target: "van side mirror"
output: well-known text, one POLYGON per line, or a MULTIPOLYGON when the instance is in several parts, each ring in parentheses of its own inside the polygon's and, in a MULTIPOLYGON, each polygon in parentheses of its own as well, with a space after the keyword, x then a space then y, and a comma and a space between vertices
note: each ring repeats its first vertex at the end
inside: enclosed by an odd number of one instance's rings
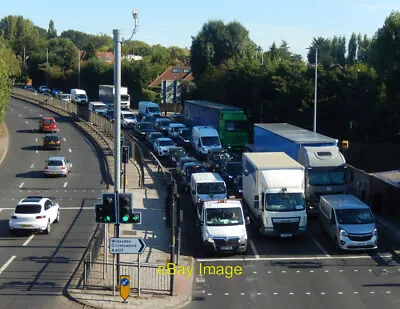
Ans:
POLYGON ((247 176, 249 175, 249 173, 247 169, 244 169, 243 172, 244 175, 247 176))
POLYGON ((250 218, 247 216, 245 219, 245 224, 248 225, 250 224, 250 218))
POLYGON ((335 219, 334 217, 331 217, 330 222, 331 225, 335 225, 336 224, 335 219))

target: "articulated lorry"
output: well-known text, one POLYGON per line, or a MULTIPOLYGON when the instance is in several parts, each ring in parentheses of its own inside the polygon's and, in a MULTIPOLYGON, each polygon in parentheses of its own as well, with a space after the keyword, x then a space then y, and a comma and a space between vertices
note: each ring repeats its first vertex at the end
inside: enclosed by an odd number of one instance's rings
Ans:
POLYGON ((253 220, 257 225, 258 230, 261 235, 269 236, 290 237, 297 235, 302 235, 306 233, 307 223, 307 217, 304 192, 304 167, 286 154, 282 152, 252 152, 250 153, 243 153, 242 157, 243 163, 243 199, 247 205, 253 220))
POLYGON ((248 142, 249 136, 249 123, 247 118, 242 109, 235 107, 207 101, 197 100, 185 100, 184 111, 185 121, 194 126, 212 126, 217 130, 223 146, 229 149, 241 151, 248 142))
MULTIPOLYGON (((115 90, 113 85, 99 85, 99 101, 105 103, 109 109, 113 110, 114 102, 115 90)), ((130 106, 130 97, 128 93, 128 88, 126 87, 122 87, 120 88, 121 100, 121 109, 129 110, 130 106)))
POLYGON ((271 123, 267 124, 254 124, 254 152, 284 152, 305 167, 305 195, 307 203, 307 211, 309 215, 314 216, 319 214, 317 209, 319 201, 321 195, 334 194, 346 194, 348 191, 348 185, 351 180, 351 172, 347 165, 344 157, 338 147, 338 140, 304 129, 285 123, 271 123))

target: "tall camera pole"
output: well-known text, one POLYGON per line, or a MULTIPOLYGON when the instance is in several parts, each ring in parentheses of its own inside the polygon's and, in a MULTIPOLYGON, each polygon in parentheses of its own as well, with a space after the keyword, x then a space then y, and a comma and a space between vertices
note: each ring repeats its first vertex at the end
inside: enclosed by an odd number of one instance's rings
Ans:
MULTIPOLYGON (((116 208, 115 215, 116 213, 115 236, 117 239, 120 235, 119 208, 119 201, 121 170, 121 99, 121 51, 122 43, 131 40, 137 29, 138 23, 138 13, 137 9, 133 9, 133 17, 135 22, 135 26, 130 39, 128 40, 123 40, 119 29, 113 29, 114 43, 114 89, 115 93, 114 98, 114 133, 114 190, 116 194, 116 200, 115 204, 116 208)), ((117 268, 117 279, 119 282, 120 272, 120 254, 117 254, 116 258, 117 268)))

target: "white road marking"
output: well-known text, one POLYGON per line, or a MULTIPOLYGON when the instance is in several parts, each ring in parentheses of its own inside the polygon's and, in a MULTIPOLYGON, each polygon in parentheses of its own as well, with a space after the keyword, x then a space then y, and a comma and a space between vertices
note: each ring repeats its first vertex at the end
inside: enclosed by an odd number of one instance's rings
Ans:
POLYGON ((37 154, 39 152, 37 148, 36 151, 37 154))
POLYGON ((310 273, 313 273, 314 271, 315 270, 310 270, 310 273))
POLYGON ((30 166, 31 170, 34 166, 34 164, 33 164, 30 166))
POLYGON ((30 241, 34 238, 35 235, 33 233, 23 244, 22 246, 24 247, 28 245, 30 241))
POLYGON ((43 115, 41 114, 38 115, 41 117, 43 117, 43 115))
POLYGON ((12 108, 11 111, 14 111, 12 108))
POLYGON ((339 292, 336 294, 342 295, 344 293, 340 291, 341 292, 339 292))
POLYGON ((352 292, 355 294, 358 294, 358 292, 356 291, 352 292))
POLYGON ((343 269, 340 269, 339 272, 343 272, 343 269))
POLYGON ((246 294, 242 292, 239 294, 242 295, 242 296, 246 294))
POLYGON ((325 256, 329 257, 330 255, 328 253, 318 241, 313 237, 312 236, 312 240, 316 245, 324 254, 325 256))
POLYGON ((390 291, 386 291, 386 294, 390 294, 392 292, 390 291))
POLYGON ((21 113, 20 115, 19 113, 19 117, 22 117, 21 113))
POLYGON ((278 295, 278 293, 276 292, 272 293, 275 295, 278 295))
POLYGON ((12 256, 0 269, 0 274, 13 262, 16 257, 17 256, 12 256))
POLYGON ((72 151, 69 147, 68 151, 71 153, 72 151))
MULTIPOLYGON (((222 258, 218 259, 214 258, 204 258, 196 259, 196 261, 201 262, 228 262, 235 261, 239 262, 248 261, 288 261, 303 260, 301 261, 310 260, 341 260, 364 259, 371 259, 371 256, 367 255, 363 256, 364 255, 356 255, 354 256, 315 256, 283 257, 266 257, 254 258, 250 257, 236 258, 222 258)), ((386 258, 390 258, 393 256, 390 254, 381 254, 381 257, 386 258)))
POLYGON ((375 292, 374 291, 370 291, 370 294, 374 294, 375 292))
POLYGON ((212 293, 209 293, 206 295, 211 296, 212 296, 212 293))
POLYGON ((38 140, 38 138, 35 138, 36 143, 38 140))
POLYGON ((63 186, 65 188, 67 186, 68 182, 65 182, 63 186))
POLYGON ((321 295, 325 295, 325 292, 321 292, 321 295))
POLYGON ((64 143, 66 140, 66 138, 64 136, 63 139, 64 143))
POLYGON ((354 272, 358 272, 358 269, 354 269, 354 272))
POLYGON ((24 122, 27 124, 29 124, 29 122, 27 121, 24 122))
POLYGON ((225 296, 228 296, 230 294, 228 293, 224 293, 225 296))
POLYGON ((304 293, 307 295, 308 295, 312 294, 309 292, 304 293))
POLYGON ((294 293, 292 292, 288 293, 291 295, 294 295, 294 293))
POLYGON ((22 188, 24 184, 23 181, 19 186, 19 188, 22 188))
POLYGON ((255 256, 255 258, 259 259, 260 257, 254 243, 251 239, 248 239, 248 241, 253 252, 255 256))

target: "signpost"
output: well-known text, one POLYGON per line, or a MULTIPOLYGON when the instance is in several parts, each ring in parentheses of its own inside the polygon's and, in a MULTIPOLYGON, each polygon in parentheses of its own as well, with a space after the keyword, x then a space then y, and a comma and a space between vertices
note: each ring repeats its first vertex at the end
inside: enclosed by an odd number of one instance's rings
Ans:
POLYGON ((120 293, 121 298, 122 296, 123 302, 126 302, 126 300, 130 295, 131 286, 130 281, 131 283, 130 276, 128 275, 121 275, 119 281, 120 285, 119 287, 120 293))
POLYGON ((146 248, 146 244, 142 238, 120 238, 112 237, 114 238, 110 238, 110 243, 109 241, 110 249, 110 253, 115 254, 142 254, 146 248))

